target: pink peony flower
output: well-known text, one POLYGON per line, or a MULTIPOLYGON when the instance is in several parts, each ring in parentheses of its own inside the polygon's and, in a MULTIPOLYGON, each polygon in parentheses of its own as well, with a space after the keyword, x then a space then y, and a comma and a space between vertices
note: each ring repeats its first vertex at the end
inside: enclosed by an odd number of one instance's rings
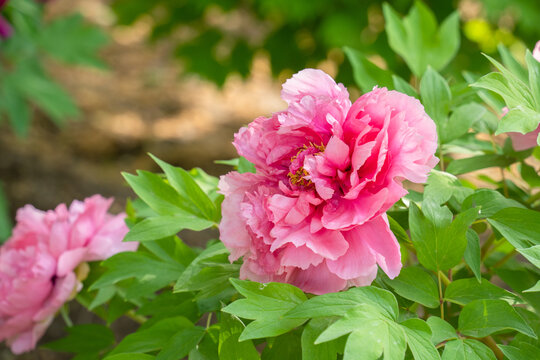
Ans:
POLYGON ((81 201, 74 201, 69 208, 62 204, 52 211, 43 212, 29 205, 17 210, 17 223, 10 238, 0 249, 0 341, 6 340, 13 352, 17 354, 33 349, 48 327, 57 311, 79 290, 81 285, 74 270, 81 264, 87 261, 103 260, 119 252, 136 250, 138 244, 121 242, 128 230, 124 222, 125 215, 121 214, 114 216, 107 213, 113 200, 96 195, 81 201))
POLYGON ((426 182, 428 172, 439 162, 433 155, 437 147, 436 127, 418 100, 398 92, 379 87, 361 97, 352 106, 346 88, 320 70, 306 69, 293 76, 283 86, 282 97, 288 104, 287 110, 273 114, 270 118, 259 117, 236 134, 234 144, 240 154, 256 165, 257 174, 231 172, 220 179, 219 189, 225 196, 222 206, 223 219, 220 225, 221 240, 231 252, 230 261, 244 257, 240 277, 262 282, 277 281, 294 284, 307 292, 318 294, 338 291, 350 286, 367 286, 376 278, 377 264, 391 279, 399 274, 401 267, 399 244, 390 230, 385 212, 407 192, 401 183, 406 179, 415 182, 426 182))

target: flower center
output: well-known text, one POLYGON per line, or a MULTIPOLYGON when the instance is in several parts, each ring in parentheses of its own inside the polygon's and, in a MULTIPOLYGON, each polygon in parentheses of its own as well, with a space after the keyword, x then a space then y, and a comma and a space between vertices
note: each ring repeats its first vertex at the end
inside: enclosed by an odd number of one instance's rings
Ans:
POLYGON ((308 144, 304 144, 298 151, 296 155, 291 158, 291 163, 289 167, 289 171, 288 176, 290 180, 291 185, 307 188, 312 187, 313 185, 312 181, 305 178, 310 175, 303 167, 305 157, 309 155, 318 155, 323 153, 325 149, 324 145, 316 145, 311 142, 308 144))

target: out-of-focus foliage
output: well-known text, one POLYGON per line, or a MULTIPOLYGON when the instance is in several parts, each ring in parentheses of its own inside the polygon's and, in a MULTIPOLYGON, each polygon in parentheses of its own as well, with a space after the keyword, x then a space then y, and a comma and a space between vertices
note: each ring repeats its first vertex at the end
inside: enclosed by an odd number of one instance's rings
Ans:
POLYGON ((293 1, 275 0, 178 0, 113 0, 112 6, 120 25, 131 25, 140 19, 152 23, 151 40, 166 38, 177 42, 176 55, 182 60, 186 72, 195 73, 221 85, 229 73, 238 73, 244 77, 248 76, 253 57, 261 53, 269 56, 273 72, 276 76, 286 69, 289 73, 308 67, 313 67, 322 61, 329 60, 339 65, 338 80, 348 84, 354 82, 351 68, 344 59, 343 47, 354 48, 367 57, 371 57, 405 79, 411 74, 399 54, 403 56, 415 75, 422 75, 426 64, 411 64, 410 56, 419 56, 416 61, 430 62, 438 70, 447 65, 447 61, 459 47, 460 51, 448 69, 459 76, 458 68, 486 73, 488 67, 482 60, 478 50, 493 54, 500 42, 508 46, 518 44, 521 37, 529 46, 540 37, 540 31, 537 26, 540 6, 536 0, 521 0, 512 2, 497 0, 424 1, 425 6, 420 5, 404 19, 398 14, 405 14, 415 2, 411 0, 389 0, 386 7, 381 0, 354 1, 350 0, 297 0, 293 1), (431 52, 423 55, 409 49, 415 45, 410 43, 417 34, 409 32, 405 38, 394 38, 387 42, 383 9, 386 13, 393 7, 395 16, 388 17, 395 29, 417 23, 428 7, 433 11, 435 18, 423 17, 421 42, 430 45, 431 52), (460 22, 465 34, 462 40, 454 28, 460 22), (437 21, 440 25, 439 32, 433 32, 437 21), (429 59, 432 55, 441 59, 429 59))
POLYGON ((105 67, 97 56, 97 52, 107 41, 107 37, 101 30, 87 24, 80 15, 72 15, 48 21, 44 21, 44 4, 32 0, 12 0, 1 10, 13 28, 11 36, 5 39, 0 39, 0 120, 8 119, 16 133, 24 136, 28 131, 31 120, 33 107, 39 108, 59 126, 68 118, 76 117, 78 113, 77 106, 67 92, 48 75, 44 62, 50 58, 69 64, 101 67, 105 67))

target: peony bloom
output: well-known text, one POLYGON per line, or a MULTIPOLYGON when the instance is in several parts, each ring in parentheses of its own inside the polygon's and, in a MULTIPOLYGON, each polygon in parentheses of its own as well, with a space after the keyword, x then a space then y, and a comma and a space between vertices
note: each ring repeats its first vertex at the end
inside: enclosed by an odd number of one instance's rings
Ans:
POLYGON ((240 154, 256 165, 257 174, 231 172, 221 178, 219 186, 225 197, 222 206, 223 219, 220 225, 221 240, 231 252, 230 261, 244 257, 240 277, 262 282, 276 281, 290 283, 307 292, 318 294, 338 291, 350 286, 367 286, 376 278, 377 264, 391 279, 399 274, 401 267, 399 244, 390 230, 385 212, 407 192, 401 183, 406 179, 415 182, 426 182, 428 172, 439 162, 433 155, 437 147, 436 127, 418 100, 398 92, 379 87, 361 97, 352 105, 345 87, 320 70, 306 69, 296 74, 283 85, 282 97, 288 104, 287 110, 257 119, 236 134, 234 144, 240 154))
POLYGON ((103 260, 119 252, 136 250, 138 244, 121 242, 128 230, 124 222, 125 215, 121 214, 114 216, 107 213, 113 200, 96 195, 81 201, 74 201, 69 208, 62 204, 52 211, 43 212, 29 205, 17 210, 17 223, 10 238, 0 249, 0 341, 6 340, 13 352, 17 354, 33 349, 62 305, 76 294, 81 285, 75 271, 78 266, 87 261, 103 260))

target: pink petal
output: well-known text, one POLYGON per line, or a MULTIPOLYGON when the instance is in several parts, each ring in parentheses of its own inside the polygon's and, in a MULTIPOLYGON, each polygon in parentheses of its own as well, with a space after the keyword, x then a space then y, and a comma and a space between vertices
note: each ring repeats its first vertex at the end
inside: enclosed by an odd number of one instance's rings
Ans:
POLYGON ((390 230, 386 214, 383 214, 360 227, 361 235, 365 240, 375 256, 377 263, 386 274, 392 279, 398 276, 402 267, 401 260, 400 247, 398 242, 394 235, 390 230))
POLYGON ((324 262, 317 266, 312 266, 305 270, 296 270, 288 280, 288 282, 300 288, 305 292, 312 293, 318 295, 334 292, 337 292, 343 289, 347 286, 347 281, 337 276, 331 272, 329 270, 324 262))
MULTIPOLYGON (((346 253, 335 260, 328 260, 327 264, 330 271, 343 279, 349 280, 361 277, 371 276, 374 272, 376 275, 377 269, 376 260, 374 255, 368 245, 362 227, 369 226, 369 222, 367 223, 356 227, 351 230, 343 233, 347 240, 349 247, 346 253)), ((373 281, 374 277, 369 282, 373 281)))

